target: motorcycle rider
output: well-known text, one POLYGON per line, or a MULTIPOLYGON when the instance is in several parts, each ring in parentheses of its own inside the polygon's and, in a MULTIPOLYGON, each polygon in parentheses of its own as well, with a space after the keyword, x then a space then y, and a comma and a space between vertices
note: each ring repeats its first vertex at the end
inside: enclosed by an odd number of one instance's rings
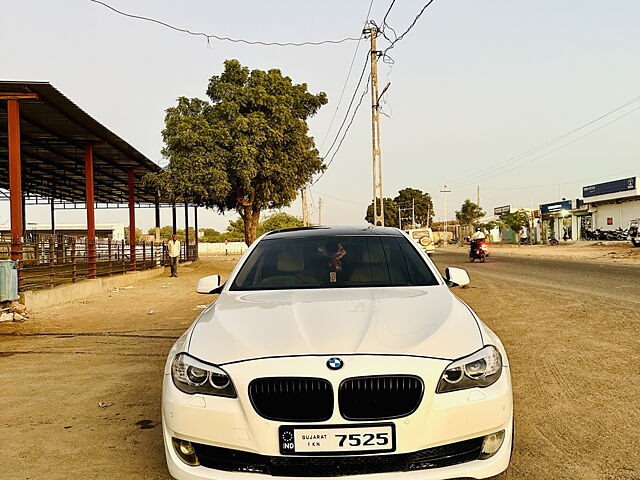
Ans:
POLYGON ((479 240, 484 240, 486 237, 483 231, 478 227, 476 227, 475 231, 472 235, 470 239, 472 240, 470 241, 479 240))
POLYGON ((476 227, 475 232, 471 235, 470 240, 470 244, 472 252, 473 253, 474 253, 478 250, 479 246, 483 243, 486 237, 483 231, 478 227, 476 227))

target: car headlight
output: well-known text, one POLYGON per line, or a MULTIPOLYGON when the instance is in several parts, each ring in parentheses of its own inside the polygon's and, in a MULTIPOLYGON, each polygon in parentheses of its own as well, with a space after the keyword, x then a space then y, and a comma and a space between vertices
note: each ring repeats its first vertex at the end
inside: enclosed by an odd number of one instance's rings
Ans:
POLYGON ((199 361, 185 353, 179 353, 173 359, 171 371, 173 381, 175 386, 183 392, 191 394, 195 393, 235 398, 237 396, 236 391, 230 378, 227 373, 219 367, 199 361))
POLYGON ((441 393, 477 387, 485 387, 494 383, 499 379, 502 372, 502 360, 501 355, 497 348, 491 345, 474 353, 469 356, 455 361, 448 365, 441 377, 436 392, 441 393))

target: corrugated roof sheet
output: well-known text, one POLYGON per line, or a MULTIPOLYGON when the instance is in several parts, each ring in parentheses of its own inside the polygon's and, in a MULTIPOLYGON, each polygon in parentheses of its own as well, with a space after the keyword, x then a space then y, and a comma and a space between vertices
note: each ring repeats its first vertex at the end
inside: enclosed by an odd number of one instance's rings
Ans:
MULTIPOLYGON (((53 195, 57 198, 75 202, 84 202, 85 197, 84 168, 84 147, 88 144, 94 144, 94 173, 95 201, 101 203, 123 203, 128 201, 128 168, 134 167, 136 188, 135 195, 137 202, 154 202, 154 195, 141 189, 141 179, 146 173, 162 170, 159 166, 85 112, 49 83, 44 82, 0 81, 0 93, 33 92, 40 98, 20 100, 21 155, 22 163, 23 188, 25 192, 47 197, 53 195)), ((0 100, 0 188, 9 189, 8 178, 7 111, 6 101, 0 100)))

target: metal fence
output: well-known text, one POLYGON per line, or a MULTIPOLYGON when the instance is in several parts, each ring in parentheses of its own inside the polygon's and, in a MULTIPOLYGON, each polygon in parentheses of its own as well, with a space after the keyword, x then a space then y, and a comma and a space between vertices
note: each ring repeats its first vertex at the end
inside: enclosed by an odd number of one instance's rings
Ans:
MULTIPOLYGON (((18 286, 20 291, 32 290, 52 287, 65 283, 74 283, 82 279, 113 275, 131 271, 144 270, 169 264, 167 248, 165 242, 142 242, 133 246, 124 242, 98 238, 92 246, 85 237, 58 235, 46 235, 30 233, 21 244, 13 245, 14 252, 21 253, 22 258, 18 263, 18 286)), ((197 245, 181 244, 180 262, 191 261, 197 259, 197 245)), ((10 238, 0 235, 0 258, 10 258, 12 246, 10 238)))

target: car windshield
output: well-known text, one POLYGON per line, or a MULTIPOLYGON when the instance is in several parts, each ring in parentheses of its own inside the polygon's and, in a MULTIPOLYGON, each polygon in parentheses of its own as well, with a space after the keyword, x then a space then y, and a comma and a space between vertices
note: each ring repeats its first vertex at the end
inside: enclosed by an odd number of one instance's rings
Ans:
POLYGON ((261 241, 252 252, 238 273, 230 290, 261 290, 397 286, 425 286, 438 285, 438 281, 422 256, 404 236, 337 236, 300 237, 272 239, 267 238, 261 241))

